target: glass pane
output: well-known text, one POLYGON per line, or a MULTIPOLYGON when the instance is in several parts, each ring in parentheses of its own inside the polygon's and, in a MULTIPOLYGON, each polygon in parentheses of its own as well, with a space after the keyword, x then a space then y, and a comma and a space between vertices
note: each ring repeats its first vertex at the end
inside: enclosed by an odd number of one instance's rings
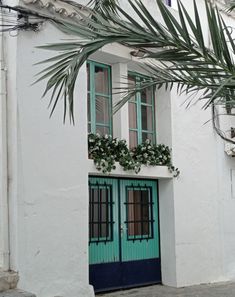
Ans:
POLYGON ((147 190, 129 190, 128 193, 128 226, 128 235, 131 236, 144 235, 148 235, 149 233, 149 223, 150 219, 149 214, 149 191, 147 190))
POLYGON ((109 229, 107 224, 106 223, 102 223, 101 226, 101 236, 99 237, 104 238, 108 238, 109 236, 109 229))
POLYGON ((95 66, 95 91, 96 93, 107 94, 109 93, 109 83, 108 74, 108 70, 109 69, 98 66, 95 66))
MULTIPOLYGON (((128 78, 128 88, 132 90, 133 89, 134 89, 136 84, 135 79, 135 78, 129 75, 128 78)), ((135 96, 132 96, 130 99, 130 101, 135 101, 136 100, 135 96)))
POLYGON ((88 92, 87 97, 87 111, 88 121, 91 121, 90 104, 90 95, 88 92))
POLYGON ((91 124, 88 124, 88 133, 91 133, 91 124))
POLYGON ((92 195, 92 202, 98 202, 98 189, 93 188, 91 192, 93 193, 91 193, 92 195))
POLYGON ((137 117, 136 104, 134 103, 129 102, 129 128, 133 129, 137 129, 137 117))
POLYGON ((109 127, 105 127, 97 125, 96 128, 96 133, 99 133, 101 135, 107 135, 105 134, 110 135, 110 131, 109 127))
POLYGON ((142 135, 142 142, 145 142, 146 139, 148 139, 153 143, 155 143, 154 135, 150 133, 147 133, 143 132, 142 135))
POLYGON ((136 147, 138 143, 137 136, 137 132, 135 131, 129 131, 129 144, 130 148, 132 148, 136 147))
POLYGON ((96 123, 109 124, 110 115, 109 108, 109 99, 100 96, 96 96, 96 123))
POLYGON ((106 203, 108 200, 108 196, 109 194, 108 189, 102 188, 101 190, 100 188, 101 201, 102 203, 106 203))
POLYGON ((152 107, 141 105, 141 110, 142 126, 142 130, 154 131, 153 130, 152 111, 152 107))
POLYGON ((152 87, 148 87, 150 88, 147 88, 141 91, 141 101, 144 103, 148 104, 152 104, 152 100, 153 92, 152 93, 153 88, 152 87))
POLYGON ((96 240, 100 238, 104 238, 107 240, 109 236, 109 206, 110 208, 109 199, 109 189, 105 188, 91 188, 89 194, 90 194, 89 201, 89 230, 90 238, 95 238, 96 240))
POLYGON ((98 232, 99 234, 98 230, 99 232, 98 228, 98 224, 97 223, 93 225, 93 228, 91 233, 91 237, 94 238, 98 238, 98 232))
POLYGON ((87 67, 87 88, 89 92, 90 90, 90 65, 88 62, 87 67))

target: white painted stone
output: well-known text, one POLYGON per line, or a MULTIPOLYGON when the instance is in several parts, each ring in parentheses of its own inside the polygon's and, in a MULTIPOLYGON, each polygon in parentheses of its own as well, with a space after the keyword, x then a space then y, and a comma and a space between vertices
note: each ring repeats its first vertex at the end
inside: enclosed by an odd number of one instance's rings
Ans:
POLYGON ((15 289, 17 285, 19 278, 18 273, 17 273, 13 271, 7 272, 9 271, 1 271, 0 269, 0 292, 2 292, 11 289, 15 289))

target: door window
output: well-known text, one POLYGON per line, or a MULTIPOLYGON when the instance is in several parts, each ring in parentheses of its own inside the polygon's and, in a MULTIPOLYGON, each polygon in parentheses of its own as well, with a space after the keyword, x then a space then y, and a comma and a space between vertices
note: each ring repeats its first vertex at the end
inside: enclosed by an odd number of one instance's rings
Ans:
POLYGON ((127 199, 126 203, 127 209, 126 213, 127 215, 127 222, 126 220, 127 228, 127 235, 129 240, 139 240, 152 238, 153 221, 152 216, 152 197, 150 188, 135 187, 131 188, 127 187, 127 193, 126 197, 127 199))
POLYGON ((103 242, 112 241, 113 237, 112 238, 113 231, 112 226, 113 222, 112 209, 111 190, 111 185, 103 184, 90 184, 89 191, 89 242, 97 242, 95 243, 103 242))

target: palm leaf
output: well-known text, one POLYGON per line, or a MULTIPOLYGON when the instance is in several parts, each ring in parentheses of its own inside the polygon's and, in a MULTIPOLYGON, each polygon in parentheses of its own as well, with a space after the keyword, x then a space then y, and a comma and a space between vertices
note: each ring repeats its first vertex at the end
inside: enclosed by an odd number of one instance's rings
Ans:
MULTIPOLYGON (((74 23, 63 21, 52 21, 59 29, 75 38, 74 42, 66 42, 42 46, 43 49, 58 51, 60 54, 43 62, 52 64, 42 71, 38 80, 48 80, 45 95, 52 89, 53 95, 50 104, 53 113, 59 98, 64 98, 65 114, 69 113, 70 119, 73 120, 73 95, 74 87, 79 70, 89 56, 107 44, 115 42, 145 52, 144 59, 152 59, 152 64, 146 61, 145 66, 151 77, 151 81, 145 82, 136 89, 130 90, 126 86, 126 91, 121 102, 114 107, 115 111, 122 107, 135 92, 150 86, 163 87, 170 90, 175 83, 179 91, 191 94, 202 90, 201 100, 205 100, 205 108, 218 103, 227 106, 230 97, 230 106, 234 106, 235 98, 234 92, 235 72, 234 62, 230 53, 230 48, 235 52, 235 45, 230 33, 216 7, 205 1, 205 5, 212 46, 212 48, 207 47, 204 40, 200 16, 195 0, 194 3, 194 18, 191 18, 183 4, 178 0, 179 19, 176 19, 169 9, 163 4, 162 0, 155 0, 163 19, 163 23, 156 21, 141 0, 128 0, 130 6, 142 22, 137 21, 114 1, 110 1, 111 7, 116 8, 103 11, 99 9, 86 15, 81 13, 74 23)), ((95 6, 102 2, 96 1, 95 6)))

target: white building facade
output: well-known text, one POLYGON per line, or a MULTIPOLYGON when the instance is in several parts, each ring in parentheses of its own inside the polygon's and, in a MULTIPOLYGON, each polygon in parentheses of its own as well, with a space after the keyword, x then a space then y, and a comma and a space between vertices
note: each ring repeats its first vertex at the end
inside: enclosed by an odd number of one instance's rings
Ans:
MULTIPOLYGON (((109 244, 115 243, 108 263, 116 263, 117 267, 110 266, 114 278, 124 278, 131 275, 132 268, 141 269, 140 262, 145 259, 145 269, 154 273, 149 279, 131 279, 130 283, 114 284, 112 288, 159 282, 168 286, 179 287, 211 282, 230 281, 235 280, 235 160, 224 152, 225 143, 215 134, 211 121, 211 109, 202 110, 200 102, 187 109, 182 104, 187 97, 183 95, 179 96, 175 90, 170 91, 160 90, 145 94, 145 104, 140 96, 112 116, 109 105, 121 99, 121 94, 112 94, 112 88, 121 87, 128 77, 135 82, 147 75, 143 70, 137 59, 130 54, 131 49, 115 44, 109 45, 90 57, 88 64, 83 66, 79 74, 75 91, 75 125, 63 124, 63 103, 59 104, 52 118, 48 117, 46 98, 40 99, 46 84, 42 82, 32 85, 35 76, 44 66, 34 64, 50 57, 55 53, 37 49, 37 46, 60 41, 68 37, 45 21, 38 32, 20 31, 14 38, 7 33, 1 39, 1 50, 0 166, 0 271, 16 271, 12 274, 14 285, 19 277, 18 288, 34 293, 39 297, 88 297, 95 296, 91 278, 99 283, 99 277, 89 274, 89 265, 104 264, 102 254, 108 255, 109 244), (96 170, 92 160, 88 160, 87 131, 109 133, 134 145, 148 137, 172 148, 173 163, 180 169, 180 176, 175 179, 166 166, 144 167, 137 176, 134 172, 125 172, 119 167, 107 176, 96 170), (96 113, 96 105, 92 100, 98 96, 104 113, 96 113), (138 215, 138 203, 148 206, 138 215), (125 249, 133 252, 133 259, 125 254, 125 249), (117 266, 125 262, 131 262, 133 266, 117 266), (135 122, 139 118, 143 119, 141 124, 135 122), (98 83, 99 90, 95 89, 96 79, 98 83), (95 220, 92 212, 98 212, 95 220), (95 260, 94 253, 101 258, 95 260), (140 250, 134 252, 137 244, 140 250), (141 249, 146 251, 140 257, 141 249), (101 223, 96 227, 97 220, 101 223), (101 206, 95 206, 100 201, 101 206)), ((39 8, 41 4, 11 0, 4 4, 39 8)), ((156 18, 160 17, 153 0, 144 1, 156 18)), ((205 12, 203 1, 197 1, 203 16, 205 12)), ((228 126, 234 127, 234 119, 226 117, 228 126)), ((98 269, 102 280, 110 273, 98 269)), ((232 25, 235 19, 225 15, 227 23, 232 25)), ((64 8, 64 4, 57 1, 54 6, 64 8)), ((210 35, 205 23, 205 37, 210 35)), ((122 5, 129 11, 127 3, 123 0, 122 5)), ((183 1, 190 11, 189 1, 183 1)))

